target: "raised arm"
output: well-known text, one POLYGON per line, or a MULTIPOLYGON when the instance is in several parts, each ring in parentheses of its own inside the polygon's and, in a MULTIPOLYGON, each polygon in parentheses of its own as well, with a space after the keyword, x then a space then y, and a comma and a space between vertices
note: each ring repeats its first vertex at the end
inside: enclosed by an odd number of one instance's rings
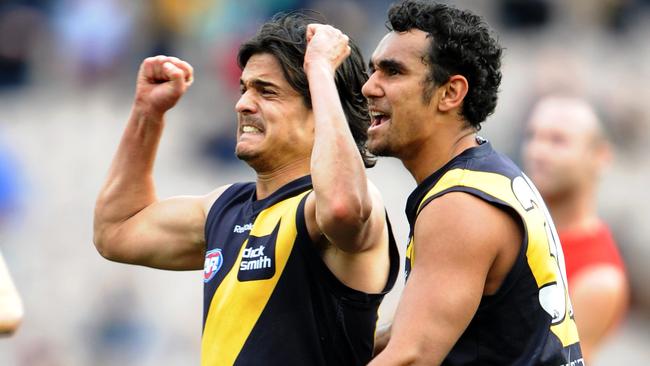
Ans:
POLYGON ((94 243, 99 252, 108 259, 120 262, 169 269, 201 269, 203 264, 204 238, 203 232, 206 207, 222 190, 216 191, 205 197, 177 197, 165 200, 158 200, 153 179, 153 170, 156 153, 165 123, 164 113, 173 107, 191 84, 193 76, 192 66, 174 57, 156 56, 144 60, 139 70, 134 104, 124 132, 107 177, 97 199, 94 220, 94 243))
POLYGON ((331 26, 319 24, 312 24, 308 26, 307 36, 308 44, 304 65, 309 83, 315 122, 315 139, 311 162, 311 172, 314 189, 316 221, 327 238, 345 251, 354 252, 365 250, 370 243, 363 238, 373 207, 373 199, 369 189, 364 165, 353 138, 344 113, 334 79, 336 68, 351 54, 347 36, 331 26))
POLYGON ((314 194, 309 196, 306 205, 306 219, 312 236, 324 235, 325 240, 336 250, 324 255, 325 262, 335 274, 347 284, 368 291, 380 291, 385 284, 389 267, 388 239, 384 208, 379 192, 369 183, 365 173, 365 167, 346 119, 335 82, 335 71, 351 52, 347 36, 331 26, 319 24, 310 24, 307 30, 307 47, 304 64, 310 88, 312 106, 314 114, 315 138, 311 159, 311 171, 314 194))
POLYGON ((521 240, 521 234, 515 221, 503 211, 467 193, 453 192, 438 198, 427 205, 418 216, 415 231, 414 264, 395 315, 388 346, 369 364, 373 366, 396 365, 440 365, 466 328, 476 312, 483 295, 493 293, 499 287, 491 282, 488 273, 496 267, 502 267, 501 272, 507 272, 508 265, 496 260, 503 242, 516 247, 521 240))

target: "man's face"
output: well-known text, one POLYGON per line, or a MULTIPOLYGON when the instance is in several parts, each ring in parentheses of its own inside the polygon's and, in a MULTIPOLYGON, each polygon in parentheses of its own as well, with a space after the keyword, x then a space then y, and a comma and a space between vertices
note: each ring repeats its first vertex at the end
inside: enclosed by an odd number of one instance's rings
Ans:
POLYGON ((314 139, 313 113, 304 103, 301 95, 291 87, 285 78, 278 60, 271 54, 262 53, 251 56, 243 69, 240 81, 241 96, 235 107, 238 118, 237 143, 235 151, 238 158, 245 161, 257 171, 269 171, 299 159, 310 157, 314 139))
POLYGON ((406 32, 390 32, 380 42, 373 54, 370 63, 370 77, 363 87, 362 92, 369 102, 369 110, 371 114, 371 126, 368 132, 368 148, 373 154, 406 158, 410 151, 415 151, 418 145, 427 141, 433 127, 431 120, 435 114, 435 101, 425 97, 425 91, 431 85, 427 78, 430 69, 426 61, 426 55, 430 40, 425 32, 415 29, 406 32))
POLYGON ((559 198, 577 189, 583 189, 587 184, 591 184, 598 178, 599 166, 594 125, 587 115, 581 111, 566 105, 553 104, 548 102, 535 108, 527 127, 527 136, 523 149, 525 170, 545 198, 559 198))

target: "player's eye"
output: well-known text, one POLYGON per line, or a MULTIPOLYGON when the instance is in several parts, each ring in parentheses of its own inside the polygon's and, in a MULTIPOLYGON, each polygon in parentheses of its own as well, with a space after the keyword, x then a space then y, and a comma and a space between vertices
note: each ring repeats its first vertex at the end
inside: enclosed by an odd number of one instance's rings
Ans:
POLYGON ((386 69, 386 74, 390 76, 392 76, 400 74, 400 72, 397 68, 391 67, 390 67, 386 69))

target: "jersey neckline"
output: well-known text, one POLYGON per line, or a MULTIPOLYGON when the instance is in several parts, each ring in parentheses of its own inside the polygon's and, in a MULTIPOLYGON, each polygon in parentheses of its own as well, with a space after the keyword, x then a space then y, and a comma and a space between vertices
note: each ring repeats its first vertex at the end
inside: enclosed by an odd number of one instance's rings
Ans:
POLYGON ((253 191, 251 198, 251 205, 253 212, 255 215, 267 208, 291 196, 293 196, 306 190, 312 187, 311 175, 306 175, 290 182, 281 187, 266 198, 260 200, 256 199, 257 195, 256 187, 253 191))
POLYGON ((453 166, 461 162, 490 154, 493 150, 490 142, 480 136, 476 136, 476 140, 479 145, 467 149, 461 152, 440 168, 426 178, 412 191, 407 200, 405 211, 408 218, 414 221, 420 203, 422 199, 427 193, 448 170, 453 166))

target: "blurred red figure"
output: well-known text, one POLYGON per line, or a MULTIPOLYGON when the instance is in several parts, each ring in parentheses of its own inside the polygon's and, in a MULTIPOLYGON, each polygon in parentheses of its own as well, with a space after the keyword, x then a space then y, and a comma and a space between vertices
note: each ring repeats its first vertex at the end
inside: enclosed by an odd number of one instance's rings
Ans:
POLYGON ((560 237, 564 253, 568 283, 585 360, 590 361, 609 332, 622 318, 627 310, 629 291, 625 268, 616 245, 608 227, 598 216, 596 195, 600 176, 611 160, 611 149, 603 131, 601 123, 592 107, 582 99, 572 97, 550 96, 539 101, 534 107, 527 125, 527 138, 523 149, 526 172, 538 188, 551 213, 560 237))

